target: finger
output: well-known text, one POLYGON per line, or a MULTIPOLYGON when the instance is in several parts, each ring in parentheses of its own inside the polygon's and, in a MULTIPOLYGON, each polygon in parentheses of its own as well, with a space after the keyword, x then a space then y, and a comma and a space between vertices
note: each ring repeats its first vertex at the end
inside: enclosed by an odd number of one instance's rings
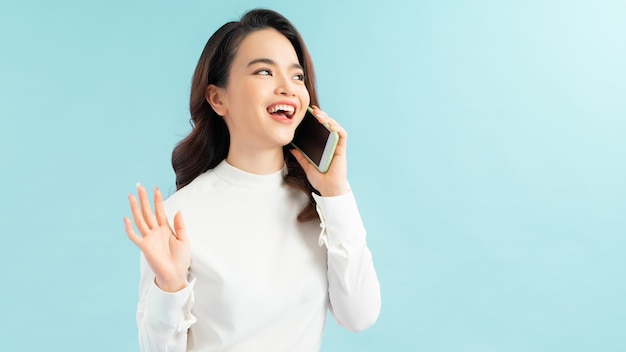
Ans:
POLYGON ((139 209, 139 206, 136 198, 130 193, 128 197, 130 204, 131 212, 135 223, 138 229, 144 237, 150 230, 145 221, 139 209))
POLYGON ((141 243, 142 243, 143 239, 142 237, 137 235, 133 229, 132 223, 131 222, 128 218, 124 216, 123 220, 125 225, 125 230, 129 239, 137 246, 140 247, 141 243))
POLYGON ((162 195, 158 187, 155 187, 154 194, 154 201, 156 214, 156 218, 159 226, 169 226, 169 225, 165 209, 163 202, 162 195))
POLYGON ((149 199, 147 193, 145 189, 142 185, 138 183, 137 187, 141 208, 143 217, 147 225, 150 229, 157 227, 157 222, 152 212, 149 199))
POLYGON ((339 140, 338 145, 340 147, 345 148, 347 144, 348 134, 346 130, 338 124, 336 122, 332 122, 334 123, 331 123, 331 130, 335 131, 337 132, 339 136, 339 140))
POLYGON ((328 124, 334 132, 335 131, 340 132, 343 134, 347 135, 347 133, 345 129, 335 120, 329 117, 327 117, 328 124))
POLYGON ((311 168, 313 168, 314 167, 301 151, 297 149, 292 149, 290 151, 305 172, 305 174, 309 174, 311 172, 311 168))
POLYGON ((183 216, 181 211, 179 211, 175 214, 174 219, 174 225, 176 237, 183 242, 188 242, 188 239, 184 222, 183 216))
POLYGON ((336 150, 335 155, 340 154, 344 154, 347 147, 347 143, 348 135, 347 131, 338 123, 334 119, 329 118, 328 126, 330 130, 338 134, 339 138, 336 150))
POLYGON ((313 114, 317 119, 320 123, 325 124, 329 123, 330 117, 323 111, 317 107, 316 106, 312 106, 313 110, 313 114))
POLYGON ((333 131, 337 131, 341 138, 347 139, 347 133, 345 129, 335 120, 331 118, 328 114, 317 107, 312 105, 313 111, 314 109, 314 114, 320 123, 325 124, 333 131))

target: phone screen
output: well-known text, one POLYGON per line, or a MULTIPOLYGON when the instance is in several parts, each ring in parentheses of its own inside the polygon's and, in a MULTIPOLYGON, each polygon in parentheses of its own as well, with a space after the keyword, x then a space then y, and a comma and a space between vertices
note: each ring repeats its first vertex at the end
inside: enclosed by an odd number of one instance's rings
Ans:
POLYGON ((292 143, 296 146, 313 161, 316 165, 320 164, 330 132, 326 127, 319 123, 316 117, 307 109, 306 113, 303 120, 297 128, 292 143))

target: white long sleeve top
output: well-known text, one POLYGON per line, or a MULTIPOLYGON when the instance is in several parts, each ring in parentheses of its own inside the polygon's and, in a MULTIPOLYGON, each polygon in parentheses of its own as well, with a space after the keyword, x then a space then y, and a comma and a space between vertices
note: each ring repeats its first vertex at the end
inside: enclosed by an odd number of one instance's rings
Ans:
POLYGON ((164 292, 155 285, 153 273, 142 254, 140 262, 140 296, 137 313, 141 351, 319 351, 329 308, 338 324, 352 331, 361 331, 371 326, 378 317, 381 301, 379 284, 370 252, 366 244, 366 234, 352 193, 334 197, 321 197, 314 195, 321 221, 297 222, 297 216, 308 200, 306 194, 284 184, 282 172, 266 175, 249 174, 223 162, 216 167, 199 176, 190 184, 173 194, 164 204, 170 221, 177 210, 182 210, 191 247, 191 262, 187 287, 175 293, 164 292))

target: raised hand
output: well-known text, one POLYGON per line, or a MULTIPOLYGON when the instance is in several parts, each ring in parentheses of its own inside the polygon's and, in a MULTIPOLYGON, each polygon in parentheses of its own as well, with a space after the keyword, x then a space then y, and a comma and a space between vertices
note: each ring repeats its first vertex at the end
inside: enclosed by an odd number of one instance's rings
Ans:
POLYGON ((141 236, 134 231, 131 220, 124 216, 125 229, 129 239, 142 251, 155 276, 155 283, 163 290, 169 292, 177 292, 186 286, 187 271, 190 265, 190 244, 186 233, 182 214, 178 211, 174 217, 174 231, 169 225, 166 215, 161 192, 155 186, 154 195, 154 205, 156 214, 152 213, 147 193, 143 186, 137 185, 140 205, 132 194, 128 196, 133 219, 141 236))
POLYGON ((316 117, 321 124, 329 124, 331 130, 335 131, 339 134, 339 138, 331 164, 328 171, 324 173, 319 172, 315 166, 310 163, 302 153, 296 149, 290 150, 305 172, 309 181, 315 189, 319 191, 321 195, 326 197, 342 195, 349 191, 349 187, 347 181, 347 163, 346 159, 347 139, 347 133, 338 123, 317 107, 312 106, 316 117))

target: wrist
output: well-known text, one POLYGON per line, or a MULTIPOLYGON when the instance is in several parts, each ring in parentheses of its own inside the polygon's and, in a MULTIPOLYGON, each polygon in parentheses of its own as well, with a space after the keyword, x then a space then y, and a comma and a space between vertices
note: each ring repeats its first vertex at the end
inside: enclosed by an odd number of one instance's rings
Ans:
POLYGON ((177 292, 183 289, 187 286, 187 284, 186 280, 182 279, 172 280, 161 280, 157 277, 155 277, 155 283, 159 289, 160 289, 165 292, 172 293, 177 292))
POLYGON ((344 183, 344 184, 328 186, 321 189, 319 189, 320 195, 323 197, 329 197, 340 196, 346 194, 350 192, 350 189, 347 183, 344 183))

